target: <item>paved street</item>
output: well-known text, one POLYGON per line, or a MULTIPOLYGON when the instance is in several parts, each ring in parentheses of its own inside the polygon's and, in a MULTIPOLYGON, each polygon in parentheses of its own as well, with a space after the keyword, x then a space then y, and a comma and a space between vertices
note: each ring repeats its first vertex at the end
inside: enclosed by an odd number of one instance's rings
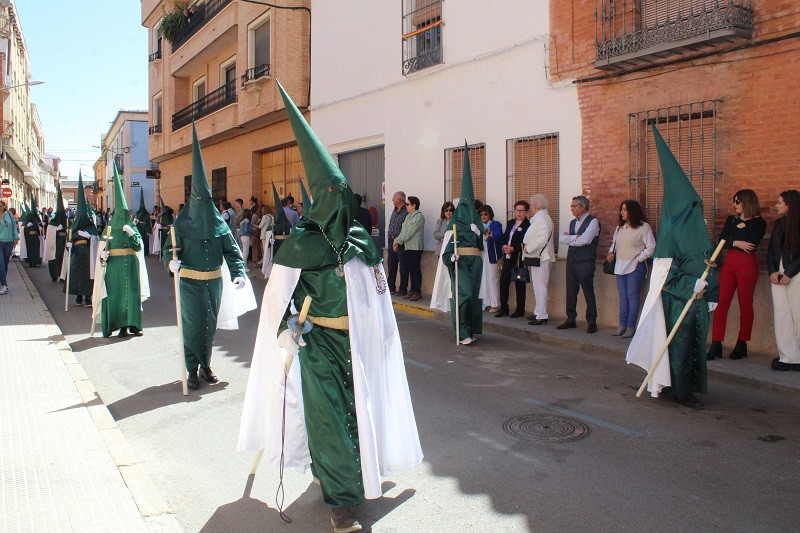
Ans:
MULTIPOLYGON (((796 474, 800 468, 800 395, 772 393, 711 381, 706 411, 691 411, 667 399, 634 398, 644 371, 611 359, 492 334, 484 335, 476 346, 455 347, 448 324, 399 312, 398 321, 425 459, 420 467, 387 477, 384 498, 361 505, 356 515, 375 532, 528 531, 710 531, 788 531, 800 529, 796 474), (536 422, 509 420, 526 415, 551 415, 577 424, 579 439, 571 441, 524 440, 507 432, 517 430, 538 436, 561 427, 559 420, 536 422)), ((154 258, 148 258, 152 298, 145 303, 144 337, 123 339, 88 338, 90 309, 73 307, 64 314, 62 285, 49 282, 46 267, 27 270, 77 358, 138 457, 186 532, 270 531, 316 532, 329 530, 327 512, 309 474, 285 473, 285 509, 293 523, 285 526, 274 505, 279 473, 272 465, 263 464, 254 480, 247 481, 252 455, 236 452, 239 418, 257 324, 257 311, 245 315, 238 331, 218 331, 212 365, 221 382, 181 397, 171 279, 154 258)), ((259 301, 265 282, 253 278, 259 301)))

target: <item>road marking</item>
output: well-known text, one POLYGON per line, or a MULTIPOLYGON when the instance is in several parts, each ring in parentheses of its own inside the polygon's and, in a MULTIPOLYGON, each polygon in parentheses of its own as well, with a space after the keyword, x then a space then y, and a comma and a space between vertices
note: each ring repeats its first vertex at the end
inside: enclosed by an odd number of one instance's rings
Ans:
POLYGON ((531 404, 582 420, 586 422, 593 423, 634 438, 638 438, 645 437, 643 433, 614 424, 585 414, 555 406, 550 404, 529 398, 524 398, 523 401, 531 404))
POLYGON ((420 368, 431 371, 436 370, 436 368, 430 365, 408 358, 404 358, 404 361, 407 363, 420 368))

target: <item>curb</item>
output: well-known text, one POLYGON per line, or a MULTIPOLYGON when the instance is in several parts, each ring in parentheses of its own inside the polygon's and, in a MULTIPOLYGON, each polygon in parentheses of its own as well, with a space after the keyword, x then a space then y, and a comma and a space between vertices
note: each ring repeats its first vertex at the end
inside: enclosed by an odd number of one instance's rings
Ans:
POLYGON ((23 283, 40 311, 50 339, 58 350, 60 356, 76 387, 79 394, 134 500, 149 530, 154 533, 180 533, 184 531, 172 511, 147 473, 143 462, 137 458, 107 407, 77 359, 31 280, 20 262, 15 262, 23 283))
MULTIPOLYGON (((627 350, 615 347, 603 345, 585 340, 562 336, 543 330, 516 327, 508 325, 498 324, 491 321, 483 321, 483 331, 504 335, 513 338, 547 344, 558 348, 570 350, 593 356, 618 362, 625 360, 627 350)), ((719 382, 731 385, 746 386, 755 390, 800 396, 800 384, 794 386, 762 379, 752 376, 724 371, 716 368, 714 363, 709 363, 708 372, 709 378, 719 382)), ((394 310, 429 318, 451 324, 450 314, 428 308, 427 304, 403 303, 393 301, 394 310)))

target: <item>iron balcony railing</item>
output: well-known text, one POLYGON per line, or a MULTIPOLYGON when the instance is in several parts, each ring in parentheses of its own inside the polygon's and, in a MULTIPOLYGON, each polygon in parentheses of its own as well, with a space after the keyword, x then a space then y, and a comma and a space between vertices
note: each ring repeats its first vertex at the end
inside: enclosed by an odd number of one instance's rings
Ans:
POLYGON ((403 64, 403 75, 408 74, 443 62, 443 51, 441 46, 440 46, 413 57, 404 59, 403 64))
POLYGON ((148 62, 152 63, 153 62, 162 59, 162 52, 160 48, 153 53, 148 56, 148 62))
POLYGON ((241 77, 242 86, 244 86, 246 82, 265 76, 269 76, 270 72, 270 64, 263 64, 256 67, 251 68, 247 69, 241 77))
POLYGON ((172 43, 172 49, 173 53, 193 35, 219 12, 232 2, 232 0, 209 0, 190 15, 189 20, 178 32, 172 43))
POLYGON ((155 124, 157 125, 150 126, 149 129, 149 135, 157 134, 158 133, 162 133, 162 125, 160 124, 155 124))
POLYGON ((750 0, 596 0, 594 16, 595 24, 596 67, 601 68, 617 68, 639 64, 670 55, 707 46, 719 41, 730 41, 740 38, 751 38, 754 26, 752 6, 750 0))
POLYGON ((237 94, 234 79, 194 102, 190 105, 176 112, 172 117, 172 132, 189 124, 194 120, 208 115, 213 112, 237 101, 237 94))

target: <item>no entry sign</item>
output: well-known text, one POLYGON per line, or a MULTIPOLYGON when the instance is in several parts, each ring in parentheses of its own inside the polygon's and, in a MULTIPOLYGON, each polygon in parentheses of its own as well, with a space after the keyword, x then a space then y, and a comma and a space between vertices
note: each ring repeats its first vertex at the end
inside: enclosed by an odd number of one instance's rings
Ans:
POLYGON ((0 195, 4 198, 10 198, 13 194, 13 190, 10 188, 4 188, 0 189, 0 195))

